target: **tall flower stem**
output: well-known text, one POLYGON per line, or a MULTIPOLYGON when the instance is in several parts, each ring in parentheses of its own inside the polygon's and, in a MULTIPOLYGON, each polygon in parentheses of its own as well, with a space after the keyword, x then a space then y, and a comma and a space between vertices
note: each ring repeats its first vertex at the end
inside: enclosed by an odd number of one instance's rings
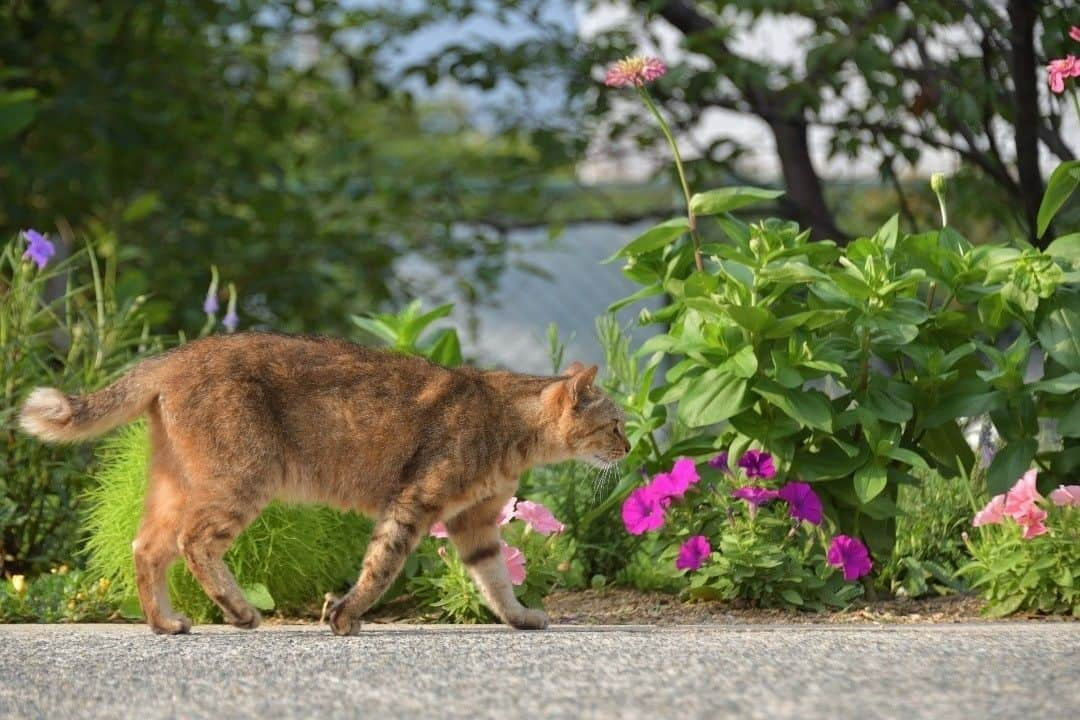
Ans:
POLYGON ((681 156, 675 139, 667 123, 663 118, 644 85, 638 85, 637 89, 646 106, 657 121, 672 151, 678 175, 685 200, 690 234, 693 243, 695 266, 700 271, 704 270, 696 224, 696 218, 691 207, 691 196, 685 173, 681 156))

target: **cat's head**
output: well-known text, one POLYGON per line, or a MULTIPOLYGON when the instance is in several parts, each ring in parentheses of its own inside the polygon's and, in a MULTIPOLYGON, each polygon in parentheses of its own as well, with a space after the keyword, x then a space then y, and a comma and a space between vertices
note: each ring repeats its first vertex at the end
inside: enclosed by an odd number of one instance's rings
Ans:
POLYGON ((613 400, 593 385, 599 368, 595 365, 586 367, 575 361, 564 372, 560 380, 545 388, 543 399, 553 426, 552 439, 559 447, 552 448, 561 459, 576 459, 595 464, 611 465, 625 457, 631 449, 626 436, 623 412, 613 400))

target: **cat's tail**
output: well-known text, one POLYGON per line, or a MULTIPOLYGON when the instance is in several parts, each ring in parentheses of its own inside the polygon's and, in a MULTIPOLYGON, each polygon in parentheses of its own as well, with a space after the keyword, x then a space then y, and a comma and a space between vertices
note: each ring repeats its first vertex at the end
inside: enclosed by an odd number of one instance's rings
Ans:
POLYGON ((94 438, 120 425, 130 422, 145 412, 159 394, 159 384, 153 371, 156 364, 152 360, 141 363, 112 384, 96 392, 84 396, 67 395, 54 388, 38 387, 30 393, 19 414, 19 425, 27 433, 48 442, 71 443, 94 438))

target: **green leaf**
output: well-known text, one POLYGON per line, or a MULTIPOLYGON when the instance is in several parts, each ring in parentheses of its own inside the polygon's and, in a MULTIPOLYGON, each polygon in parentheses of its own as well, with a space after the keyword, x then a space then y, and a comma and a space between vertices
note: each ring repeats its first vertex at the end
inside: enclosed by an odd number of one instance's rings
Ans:
POLYGON ((832 408, 826 396, 817 390, 787 389, 772 381, 762 380, 754 386, 753 391, 767 400, 790 417, 807 426, 831 432, 832 428, 832 408))
POLYGON ((765 308, 758 306, 743 306, 731 305, 724 308, 730 318, 741 326, 752 332, 757 333, 772 322, 773 318, 772 314, 765 308))
POLYGON ((789 603, 799 606, 803 605, 803 598, 798 592, 792 589, 784 589, 780 591, 780 596, 789 603))
POLYGON ((1076 266, 1080 266, 1080 232, 1076 232, 1060 237, 1056 239, 1048 245, 1044 252, 1048 255, 1063 260, 1076 266))
POLYGON ((349 319, 363 330, 379 338, 392 345, 397 343, 398 335, 395 329, 391 327, 381 320, 372 318, 367 318, 355 315, 351 315, 349 319))
POLYGON ((748 384, 747 379, 734 375, 721 368, 712 368, 693 381, 679 405, 679 416, 689 427, 700 427, 724 421, 742 410, 748 384))
POLYGON ((1080 160, 1072 160, 1060 164, 1053 172, 1048 180, 1046 190, 1037 215, 1037 237, 1042 237, 1050 223, 1080 182, 1080 160))
POLYGON ((895 460, 905 463, 911 467, 926 470, 930 469, 928 465, 921 455, 913 451, 897 447, 892 447, 885 452, 886 456, 895 460))
POLYGON ((1070 300, 1060 299, 1055 301, 1056 306, 1047 313, 1038 327, 1038 336, 1040 343, 1047 354, 1071 371, 1080 372, 1080 312, 1077 308, 1080 304, 1074 299, 1070 300))
POLYGON ((899 234, 899 215, 895 214, 874 234, 873 241, 880 246, 890 251, 895 248, 899 234))
POLYGON ((1080 389, 1080 373, 1076 372, 1071 372, 1058 377, 1033 383, 1028 386, 1030 389, 1057 395, 1068 394, 1080 389))
POLYGON ((37 97, 37 91, 33 89, 24 89, 0 93, 0 141, 7 140, 21 131, 33 121, 37 111, 35 101, 37 97))
POLYGON ((685 217, 677 217, 659 224, 647 230, 620 250, 605 262, 611 262, 619 258, 643 254, 657 249, 667 245, 683 234, 689 231, 689 220, 685 217))
POLYGON ((269 611, 274 609, 275 603, 267 587, 261 583, 255 583, 242 589, 244 595, 248 602, 259 610, 269 611))
POLYGON ((123 618, 131 620, 140 620, 144 618, 140 601, 137 596, 128 596, 123 599, 116 609, 123 618))
POLYGON ((876 460, 865 465, 857 470, 854 477, 854 489, 861 503, 865 504, 870 502, 886 488, 888 478, 886 468, 876 460))
POLYGON ((758 371, 758 362, 752 346, 746 345, 733 355, 726 360, 719 368, 724 369, 736 376, 747 379, 751 378, 758 371))
POLYGON ((987 476, 987 489, 991 496, 1006 492, 1030 467, 1038 447, 1038 441, 1032 438, 1008 443, 1005 447, 998 451, 991 463, 987 476))
POLYGON ((153 192, 148 192, 140 195, 122 212, 121 219, 127 223, 133 223, 151 214, 160 207, 160 199, 157 193, 153 192))
POLYGON ((617 301, 608 306, 607 313, 613 313, 640 300, 664 293, 663 286, 659 283, 655 283, 642 288, 632 294, 617 301))
POLYGON ((459 339, 456 331, 450 328, 445 328, 438 333, 430 347, 425 351, 424 355, 431 360, 446 367, 455 367, 460 365, 463 361, 459 339))
POLYGON ((750 204, 775 199, 783 195, 782 191, 771 190, 746 186, 738 186, 707 191, 693 195, 690 201, 690 207, 693 213, 698 216, 715 215, 728 212, 750 204))
POLYGON ((1059 418, 1057 429, 1058 433, 1064 437, 1080 437, 1080 403, 1075 403, 1063 416, 1059 418))

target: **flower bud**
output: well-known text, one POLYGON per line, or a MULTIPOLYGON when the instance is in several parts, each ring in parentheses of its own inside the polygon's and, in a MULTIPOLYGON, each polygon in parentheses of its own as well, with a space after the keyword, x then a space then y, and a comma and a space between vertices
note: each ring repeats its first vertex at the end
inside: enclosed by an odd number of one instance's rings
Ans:
POLYGON ((941 194, 945 189, 946 177, 944 173, 936 172, 931 175, 930 180, 930 184, 932 191, 936 194, 941 194))
POLYGON ((20 595, 24 593, 26 589, 26 584, 24 575, 13 575, 10 580, 15 593, 20 595))

